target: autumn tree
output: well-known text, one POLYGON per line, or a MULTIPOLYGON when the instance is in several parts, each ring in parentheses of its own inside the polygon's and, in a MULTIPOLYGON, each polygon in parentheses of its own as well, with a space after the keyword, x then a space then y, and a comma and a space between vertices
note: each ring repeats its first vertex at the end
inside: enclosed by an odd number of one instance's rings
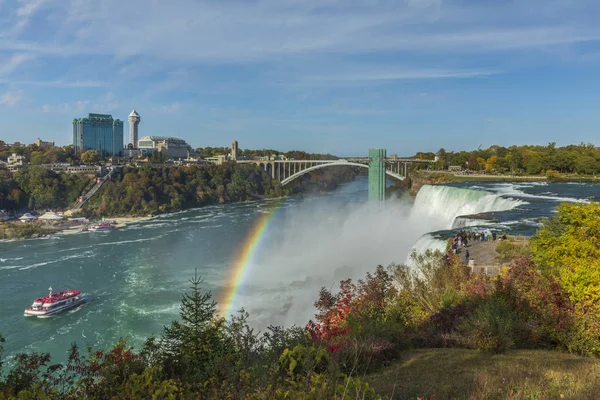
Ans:
POLYGON ((498 161, 498 157, 495 155, 490 156, 485 162, 485 168, 487 172, 491 172, 492 170, 496 169, 498 161))
POLYGON ((81 156, 81 161, 86 164, 93 164, 98 162, 99 158, 98 152, 94 150, 86 150, 81 156))
POLYGON ((595 354, 600 354, 600 339, 597 333, 600 329, 600 249, 598 242, 600 235, 600 203, 593 202, 589 204, 571 203, 563 203, 557 209, 557 215, 545 222, 543 226, 536 234, 531 241, 533 259, 540 267, 543 273, 560 284, 575 305, 576 316, 574 326, 568 346, 571 350, 595 354))

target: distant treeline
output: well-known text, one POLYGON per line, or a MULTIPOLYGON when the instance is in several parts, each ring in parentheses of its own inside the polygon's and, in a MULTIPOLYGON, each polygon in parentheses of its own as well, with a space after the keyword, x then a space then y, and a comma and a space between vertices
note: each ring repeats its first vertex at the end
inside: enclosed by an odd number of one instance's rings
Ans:
MULTIPOLYGON (((241 157, 262 157, 274 155, 283 155, 289 159, 304 160, 338 159, 339 157, 329 154, 308 153, 303 151, 295 150, 285 152, 273 149, 239 149, 237 154, 241 157)), ((198 156, 205 158, 220 155, 230 154, 232 148, 226 147, 205 147, 203 148, 197 148, 195 151, 198 156)))
MULTIPOLYGON (((35 165, 50 163, 67 162, 73 164, 90 161, 81 158, 82 154, 75 152, 72 145, 51 147, 49 146, 43 146, 18 144, 10 146, 0 139, 0 160, 6 161, 9 156, 14 153, 25 157, 26 161, 35 165)), ((330 154, 326 154, 308 153, 303 151, 295 150, 285 152, 273 149, 239 149, 239 157, 261 157, 275 155, 284 155, 288 158, 293 159, 313 160, 328 159, 338 159, 338 157, 330 154)), ((191 151, 191 155, 205 158, 220 155, 230 154, 231 150, 230 147, 206 147, 195 149, 191 151)), ((158 155, 155 155, 157 161, 162 161, 158 155)))
POLYGON ((103 185, 99 192, 84 206, 84 212, 92 215, 105 216, 130 215, 135 216, 177 211, 200 206, 250 200, 265 197, 278 197, 286 194, 281 186, 262 170, 253 165, 226 163, 220 166, 215 165, 161 168, 157 167, 127 168, 109 182, 103 185))
POLYGON ((48 209, 63 209, 74 203, 85 189, 93 184, 93 177, 62 173, 58 174, 40 166, 30 166, 29 168, 25 168, 12 175, 8 171, 0 170, 0 210, 5 210, 9 212, 30 210, 31 211, 42 211, 48 209))
MULTIPOLYGON (((495 145, 488 148, 471 151, 449 152, 442 148, 438 151, 439 161, 434 167, 444 169, 450 166, 459 166, 470 170, 477 171, 523 174, 539 174, 554 171, 562 173, 595 174, 600 173, 600 150, 592 144, 571 145, 557 148, 556 143, 552 142, 545 146, 528 145, 504 147, 495 145)), ((433 159, 435 153, 417 153, 417 157, 428 159, 433 159)))
MULTIPOLYGON (((85 205, 84 213, 91 216, 145 215, 176 211, 205 205, 229 203, 269 197, 277 197, 304 192, 314 193, 334 190, 342 183, 351 181, 361 172, 355 168, 331 167, 309 173, 284 188, 268 174, 255 165, 226 163, 220 166, 213 165, 164 168, 160 167, 126 168, 103 186, 99 192, 85 205)), ((30 166, 19 171, 13 175, 6 171, 0 170, 0 210, 11 212, 58 210, 65 210, 93 185, 95 179, 91 176, 56 173, 39 166, 30 166)))
POLYGON ((14 153, 21 156, 24 156, 27 162, 36 165, 50 163, 68 162, 74 164, 79 163, 79 156, 73 151, 73 146, 55 147, 48 147, 50 146, 41 147, 34 144, 26 145, 21 145, 19 144, 12 146, 7 145, 4 141, 0 140, 0 160, 6 161, 9 156, 14 153))
POLYGON ((100 190, 84 207, 84 213, 90 216, 112 216, 127 215, 136 216, 178 211, 207 205, 237 202, 263 198, 279 197, 298 192, 333 190, 341 183, 353 180, 357 173, 354 168, 328 168, 310 173, 299 179, 295 185, 285 188, 268 174, 255 165, 247 164, 225 163, 221 166, 213 165, 161 168, 155 167, 127 168, 105 185, 100 190))

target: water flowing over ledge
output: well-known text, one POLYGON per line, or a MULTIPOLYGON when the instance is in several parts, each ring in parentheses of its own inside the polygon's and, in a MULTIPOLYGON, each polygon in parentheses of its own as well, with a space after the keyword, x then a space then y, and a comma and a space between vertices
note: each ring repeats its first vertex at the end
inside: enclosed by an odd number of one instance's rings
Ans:
POLYGON ((461 216, 471 215, 484 213, 505 211, 513 209, 527 203, 521 200, 504 197, 498 194, 482 190, 459 188, 450 186, 432 185, 424 185, 417 195, 414 204, 411 214, 411 218, 415 221, 426 220, 434 220, 432 230, 452 229, 455 219, 461 216))

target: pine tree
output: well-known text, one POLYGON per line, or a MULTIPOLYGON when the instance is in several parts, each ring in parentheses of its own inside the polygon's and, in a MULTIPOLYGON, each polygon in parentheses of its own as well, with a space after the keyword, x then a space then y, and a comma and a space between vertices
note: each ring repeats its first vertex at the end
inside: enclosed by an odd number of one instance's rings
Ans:
POLYGON ((197 274, 197 269, 194 278, 190 280, 191 286, 191 293, 185 293, 181 299, 180 313, 181 321, 173 321, 170 326, 165 327, 159 342, 158 350, 163 366, 164 372, 171 377, 186 378, 192 380, 199 381, 206 377, 211 362, 221 353, 220 349, 223 339, 223 325, 222 320, 216 318, 216 304, 213 300, 210 292, 202 293, 200 286, 204 281, 197 274))

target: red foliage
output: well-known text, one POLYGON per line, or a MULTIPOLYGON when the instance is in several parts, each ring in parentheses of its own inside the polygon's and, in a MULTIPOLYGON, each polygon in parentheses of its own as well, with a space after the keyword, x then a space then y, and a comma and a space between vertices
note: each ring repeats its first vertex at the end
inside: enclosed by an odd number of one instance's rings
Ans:
POLYGON ((538 313, 544 314, 552 323, 557 332, 566 331, 571 328, 573 321, 573 305, 568 296, 559 283, 543 276, 531 259, 527 257, 515 259, 512 264, 510 269, 499 284, 501 286, 498 289, 506 293, 510 294, 514 301, 517 310, 531 310, 538 313))
POLYGON ((343 340, 339 339, 350 332, 350 327, 344 327, 343 325, 348 315, 351 311, 351 306, 355 296, 356 288, 350 279, 340 281, 340 290, 338 294, 334 295, 326 289, 322 288, 318 299, 315 305, 319 312, 316 316, 318 323, 311 321, 307 324, 306 329, 312 340, 326 344, 327 351, 336 353, 343 345, 343 340))
POLYGON ((325 288, 321 289, 318 300, 314 303, 318 311, 316 317, 317 323, 311 321, 307 324, 306 329, 312 340, 324 343, 329 352, 336 352, 349 343, 347 337, 352 329, 346 323, 349 315, 360 316, 371 316, 371 312, 383 313, 386 299, 391 293, 396 291, 392 284, 392 277, 382 266, 378 266, 374 274, 367 273, 365 281, 360 280, 356 286, 350 279, 340 281, 340 291, 335 295, 325 288))

